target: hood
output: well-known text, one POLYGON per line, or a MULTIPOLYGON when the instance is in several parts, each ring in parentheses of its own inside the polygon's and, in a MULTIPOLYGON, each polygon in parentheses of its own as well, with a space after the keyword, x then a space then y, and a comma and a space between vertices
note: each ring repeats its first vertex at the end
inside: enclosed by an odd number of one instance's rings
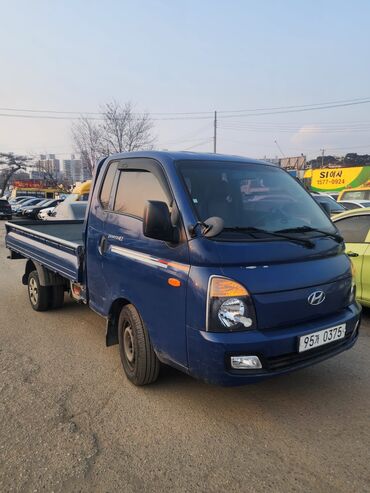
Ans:
POLYGON ((314 240, 315 246, 312 250, 290 242, 278 241, 236 243, 222 242, 208 242, 195 248, 191 247, 192 259, 201 260, 200 254, 205 259, 212 262, 219 267, 221 274, 243 284, 251 294, 255 307, 259 329, 268 329, 311 320, 337 312, 347 306, 351 288, 351 263, 343 251, 343 245, 339 245, 333 239, 323 237, 314 240), (325 299, 321 304, 313 306, 309 303, 308 298, 314 291, 324 291, 325 299))

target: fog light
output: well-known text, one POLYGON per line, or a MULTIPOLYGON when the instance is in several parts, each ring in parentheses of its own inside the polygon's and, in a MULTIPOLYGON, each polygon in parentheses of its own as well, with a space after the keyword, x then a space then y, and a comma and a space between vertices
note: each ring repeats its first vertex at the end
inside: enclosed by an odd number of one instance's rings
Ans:
POLYGON ((258 357, 253 355, 254 356, 232 356, 231 359, 231 367, 234 369, 261 369, 262 365, 259 358, 258 357))

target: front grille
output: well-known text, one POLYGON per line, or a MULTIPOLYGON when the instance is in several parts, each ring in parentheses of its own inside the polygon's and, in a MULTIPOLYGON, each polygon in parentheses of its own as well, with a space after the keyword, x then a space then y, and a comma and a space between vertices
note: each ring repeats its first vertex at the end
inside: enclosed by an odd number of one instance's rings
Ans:
POLYGON ((264 368, 271 371, 284 369, 302 363, 330 354, 333 350, 340 349, 341 346, 345 346, 349 341, 351 339, 356 337, 358 330, 356 330, 356 335, 353 331, 347 333, 344 339, 330 343, 324 346, 301 353, 293 352, 295 353, 290 353, 276 357, 264 358, 264 368))

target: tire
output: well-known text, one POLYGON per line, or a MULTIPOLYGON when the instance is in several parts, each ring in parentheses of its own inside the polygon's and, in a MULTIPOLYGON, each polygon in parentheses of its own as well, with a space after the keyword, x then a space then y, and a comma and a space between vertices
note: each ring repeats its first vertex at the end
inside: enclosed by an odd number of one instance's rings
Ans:
POLYGON ((29 274, 28 281, 28 292, 30 303, 32 307, 35 311, 45 311, 49 308, 50 296, 50 288, 40 285, 39 279, 36 269, 29 274))
POLYGON ((121 361, 127 378, 135 385, 140 386, 146 385, 152 383, 157 380, 160 367, 160 363, 155 353, 148 334, 143 322, 136 308, 132 305, 127 305, 122 308, 118 323, 118 335, 121 361))
POLYGON ((51 287, 50 300, 50 308, 53 309, 58 309, 62 307, 64 303, 64 286, 62 285, 55 285, 51 287))

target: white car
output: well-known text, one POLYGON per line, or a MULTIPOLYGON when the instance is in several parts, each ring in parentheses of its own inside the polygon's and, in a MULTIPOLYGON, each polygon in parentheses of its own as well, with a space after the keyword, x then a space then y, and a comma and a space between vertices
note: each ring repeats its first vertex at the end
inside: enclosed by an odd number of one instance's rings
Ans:
POLYGON ((337 202, 344 206, 347 210, 350 210, 360 208, 365 208, 370 207, 370 200, 341 200, 337 202))
POLYGON ((41 210, 38 214, 38 219, 42 220, 46 220, 50 218, 49 216, 51 215, 55 208, 55 206, 52 207, 49 207, 41 210))

